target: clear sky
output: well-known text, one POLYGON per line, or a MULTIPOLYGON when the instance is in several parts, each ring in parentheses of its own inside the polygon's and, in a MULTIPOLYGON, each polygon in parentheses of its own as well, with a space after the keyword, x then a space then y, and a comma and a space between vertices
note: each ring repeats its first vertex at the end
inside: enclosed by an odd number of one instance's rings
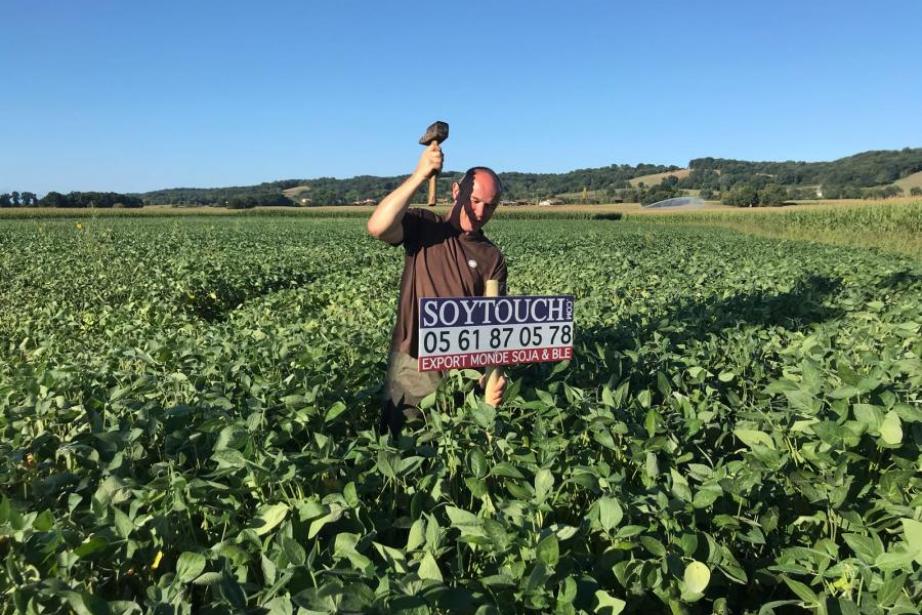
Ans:
POLYGON ((531 1, 489 2, 228 1, 0 0, 0 191, 145 190, 160 188, 245 185, 278 179, 408 174, 421 152, 417 140, 431 120, 448 120, 452 133, 445 147, 447 169, 486 164, 500 171, 551 172, 636 162, 685 165, 693 157, 709 156, 759 160, 829 160, 866 150, 922 146, 922 3, 918 0, 868 1, 844 0, 676 2, 531 1))

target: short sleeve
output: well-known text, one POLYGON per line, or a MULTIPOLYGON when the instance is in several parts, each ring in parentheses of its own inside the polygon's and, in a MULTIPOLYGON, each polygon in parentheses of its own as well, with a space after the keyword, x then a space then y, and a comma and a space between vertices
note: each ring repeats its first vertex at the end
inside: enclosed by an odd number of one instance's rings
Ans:
POLYGON ((418 250, 420 244, 422 217, 418 208, 410 208, 405 213, 401 221, 403 237, 402 241, 392 245, 403 245, 406 253, 412 253, 418 250))
POLYGON ((505 258, 501 255, 500 256, 491 278, 496 279, 499 283, 499 295, 503 296, 507 295, 507 267, 505 258))

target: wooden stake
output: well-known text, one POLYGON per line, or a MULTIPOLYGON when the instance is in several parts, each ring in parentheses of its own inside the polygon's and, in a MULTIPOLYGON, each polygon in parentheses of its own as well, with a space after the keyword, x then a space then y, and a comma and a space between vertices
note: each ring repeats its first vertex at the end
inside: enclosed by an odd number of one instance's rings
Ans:
MULTIPOLYGON (((486 375, 485 396, 488 400, 491 396, 490 393, 496 389, 499 379, 504 376, 504 369, 500 366, 488 367, 486 370, 486 375)), ((487 280, 484 297, 494 297, 499 296, 499 280, 487 280)))

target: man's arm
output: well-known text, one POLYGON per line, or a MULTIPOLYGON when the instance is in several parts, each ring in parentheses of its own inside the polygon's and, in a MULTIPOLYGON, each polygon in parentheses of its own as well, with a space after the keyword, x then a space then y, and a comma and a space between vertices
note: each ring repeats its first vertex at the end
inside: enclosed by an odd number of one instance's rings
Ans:
POLYGON ((378 204, 367 223, 367 230, 369 234, 376 238, 391 244, 397 244, 403 241, 403 233, 402 220, 410 200, 414 194, 419 188, 432 174, 441 170, 443 162, 443 155, 437 142, 433 141, 424 151, 414 172, 397 188, 389 194, 378 204))

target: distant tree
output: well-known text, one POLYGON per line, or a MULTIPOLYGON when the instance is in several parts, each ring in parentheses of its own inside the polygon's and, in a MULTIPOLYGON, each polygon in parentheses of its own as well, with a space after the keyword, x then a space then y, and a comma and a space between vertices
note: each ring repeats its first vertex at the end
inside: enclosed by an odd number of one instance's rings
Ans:
POLYGON ((661 183, 651 188, 643 193, 640 199, 640 202, 645 205, 655 203, 664 200, 677 197, 683 195, 682 191, 674 187, 661 183))
POLYGON ((0 207, 11 207, 12 205, 11 195, 8 193, 2 193, 0 196, 0 207))
POLYGON ((910 190, 910 195, 913 196, 922 196, 922 187, 912 187, 910 190))
POLYGON ((762 205, 774 206, 783 204, 788 198, 788 194, 784 187, 777 184, 770 184, 759 191, 759 203, 762 205))
POLYGON ((46 194, 39 202, 40 205, 44 207, 69 207, 70 203, 66 196, 58 192, 53 191, 46 194))
POLYGON ((35 193, 23 191, 20 195, 22 206, 27 207, 32 207, 37 205, 38 201, 37 195, 35 193))
POLYGON ((864 196, 874 199, 884 199, 893 197, 902 194, 902 188, 894 185, 891 185, 880 188, 872 188, 866 190, 864 196))
POLYGON ((699 193, 700 198, 707 201, 714 200, 715 196, 715 192, 709 188, 702 188, 699 193))
POLYGON ((330 189, 320 188, 311 191, 310 196, 315 204, 322 205, 328 205, 339 204, 339 199, 335 191, 330 189))
POLYGON ((17 191, 12 191, 11 196, 11 201, 13 206, 16 207, 20 206, 21 203, 20 198, 20 193, 17 191))
POLYGON ((859 186, 851 184, 846 184, 844 185, 838 185, 823 186, 823 194, 824 198, 837 199, 859 199, 866 196, 864 190, 859 186))
POLYGON ((722 202, 726 204, 741 207, 747 207, 758 206, 760 203, 758 191, 753 185, 746 183, 741 183, 736 185, 723 197, 722 202))

